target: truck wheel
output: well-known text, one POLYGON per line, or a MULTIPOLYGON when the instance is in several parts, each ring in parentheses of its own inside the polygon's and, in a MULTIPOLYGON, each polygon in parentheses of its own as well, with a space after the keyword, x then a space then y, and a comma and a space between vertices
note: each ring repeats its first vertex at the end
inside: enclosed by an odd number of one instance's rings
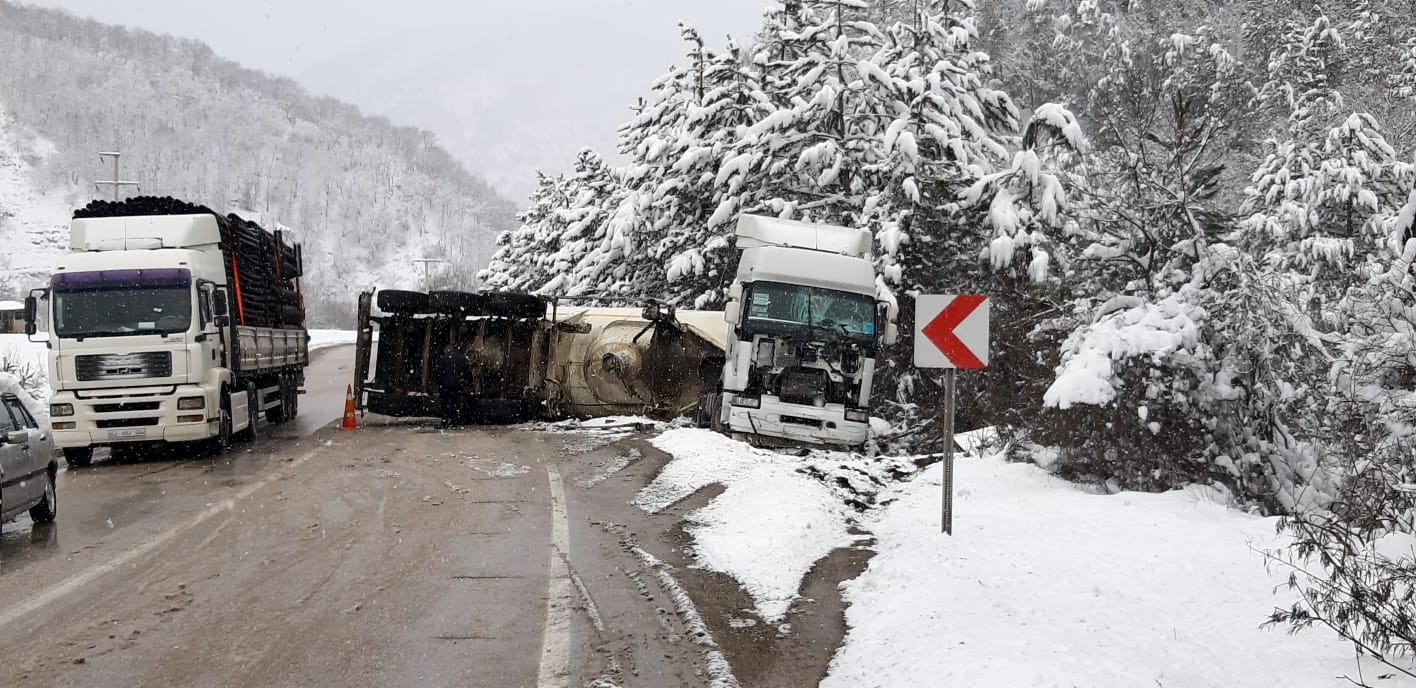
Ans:
MULTIPOLYGON (((248 418, 249 422, 247 427, 239 433, 234 436, 237 441, 244 442, 252 442, 256 440, 257 436, 257 418, 259 413, 251 410, 256 402, 257 394, 253 384, 248 389, 248 418)), ((234 419, 227 421, 234 426, 234 419)))
POLYGON ((429 312, 429 298, 427 294, 419 292, 399 290, 380 290, 377 295, 377 303, 380 310, 389 313, 403 313, 412 314, 429 312))
POLYGON ((546 317, 546 301, 541 297, 525 293, 495 292, 485 295, 485 312, 488 316, 515 319, 537 319, 546 317))
POLYGON ((55 472, 52 468, 45 473, 46 483, 42 501, 37 504, 29 510, 30 517, 37 524, 44 524, 51 523, 56 520, 58 511, 57 492, 55 482, 55 472))
POLYGON ((225 454, 230 448, 232 441, 232 420, 229 402, 223 402, 222 406, 218 432, 216 436, 208 440, 207 453, 213 457, 219 457, 225 454))
POLYGON ((441 313, 475 315, 483 314, 486 298, 482 294, 457 291, 431 291, 428 296, 429 309, 441 313))
POLYGON ((78 448, 64 448, 63 452, 66 463, 71 467, 76 468, 85 468, 90 466, 92 462, 93 451, 93 447, 80 447, 78 448))
POLYGON ((280 404, 265 411, 266 421, 273 425, 282 424, 288 420, 286 409, 288 402, 283 382, 280 393, 281 399, 280 404))

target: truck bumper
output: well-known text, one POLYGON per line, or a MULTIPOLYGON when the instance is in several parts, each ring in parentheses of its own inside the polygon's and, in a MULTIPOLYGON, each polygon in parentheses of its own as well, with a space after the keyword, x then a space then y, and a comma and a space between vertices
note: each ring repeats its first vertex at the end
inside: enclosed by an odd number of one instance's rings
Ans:
POLYGON ((823 407, 809 406, 783 403, 772 397, 761 396, 761 408, 749 408, 731 405, 731 393, 722 400, 727 412, 727 426, 733 432, 767 438, 778 438, 791 443, 855 448, 865 444, 869 428, 868 423, 848 421, 844 419, 845 407, 839 404, 829 404, 823 407))
POLYGON ((51 430, 56 446, 60 448, 77 448, 137 442, 189 442, 207 439, 216 435, 219 429, 217 394, 195 385, 184 385, 167 394, 140 395, 120 395, 111 390, 96 391, 94 395, 79 399, 71 392, 58 392, 51 397, 50 404, 73 404, 74 415, 51 418, 51 430), (179 398, 200 396, 206 400, 204 408, 195 410, 177 410, 179 398))

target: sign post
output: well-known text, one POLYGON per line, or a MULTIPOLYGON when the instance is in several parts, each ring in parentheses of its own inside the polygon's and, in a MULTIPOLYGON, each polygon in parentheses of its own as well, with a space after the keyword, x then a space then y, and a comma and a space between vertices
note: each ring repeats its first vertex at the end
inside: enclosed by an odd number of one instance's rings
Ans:
POLYGON ((957 369, 982 369, 987 367, 989 352, 989 302, 985 295, 921 295, 916 298, 914 360, 916 368, 942 368, 945 372, 945 446, 943 472, 942 532, 952 535, 953 517, 956 374, 957 369))

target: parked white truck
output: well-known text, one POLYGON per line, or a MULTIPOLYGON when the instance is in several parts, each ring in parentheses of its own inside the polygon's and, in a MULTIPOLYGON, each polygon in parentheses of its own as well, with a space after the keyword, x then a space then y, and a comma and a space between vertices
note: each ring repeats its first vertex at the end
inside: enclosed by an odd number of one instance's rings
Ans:
POLYGON ((736 227, 737 247, 742 252, 724 313, 729 329, 721 389, 704 397, 699 414, 700 421, 724 432, 768 444, 800 444, 858 448, 867 441, 871 392, 881 346, 894 344, 897 337, 895 306, 877 300, 877 280, 871 255, 872 239, 868 231, 743 214, 736 227))
POLYGON ((27 329, 33 337, 39 301, 47 301, 52 434, 70 466, 88 466, 96 447, 156 443, 204 442, 215 454, 226 450, 233 438, 253 438, 258 413, 277 423, 294 418, 308 360, 308 339, 300 297, 302 263, 299 246, 234 215, 225 216, 173 199, 143 197, 120 203, 96 202, 76 214, 71 226, 71 253, 59 260, 48 289, 37 290, 26 300, 27 329))

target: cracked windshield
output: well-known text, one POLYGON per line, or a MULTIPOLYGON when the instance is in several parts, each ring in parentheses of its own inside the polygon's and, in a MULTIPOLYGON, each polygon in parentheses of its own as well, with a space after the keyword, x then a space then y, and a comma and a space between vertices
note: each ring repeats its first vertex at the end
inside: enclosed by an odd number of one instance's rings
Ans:
POLYGON ((1416 687, 1416 14, 1409 0, 1257 3, 1186 0, 531 0, 518 3, 360 0, 0 0, 0 688, 315 687, 673 688, 1416 687))

